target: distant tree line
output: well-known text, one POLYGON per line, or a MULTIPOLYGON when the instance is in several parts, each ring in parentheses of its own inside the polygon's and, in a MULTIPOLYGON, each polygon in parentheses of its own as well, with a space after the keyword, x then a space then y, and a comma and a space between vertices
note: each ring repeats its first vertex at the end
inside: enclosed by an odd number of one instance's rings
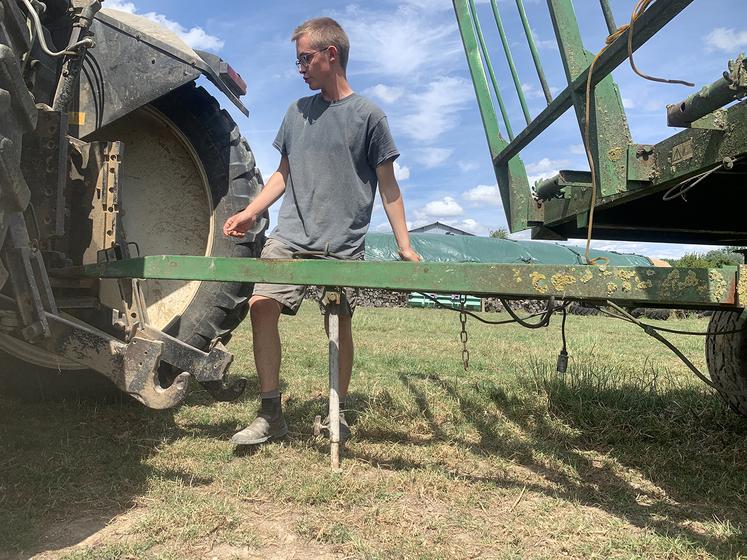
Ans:
POLYGON ((664 259, 674 267, 688 267, 719 268, 725 266, 733 266, 746 263, 744 253, 739 251, 747 251, 747 247, 738 247, 732 246, 712 250, 705 253, 689 253, 684 255, 678 259, 664 259))

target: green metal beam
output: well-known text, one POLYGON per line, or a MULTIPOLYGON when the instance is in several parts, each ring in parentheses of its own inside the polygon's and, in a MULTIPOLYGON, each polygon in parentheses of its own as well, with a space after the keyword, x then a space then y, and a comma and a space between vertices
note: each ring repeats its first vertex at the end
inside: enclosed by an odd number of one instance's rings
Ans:
POLYGON ((552 95, 546 79, 535 40, 530 26, 522 0, 516 0, 516 4, 530 49, 533 60, 544 95, 548 104, 552 103, 552 95))
POLYGON ((618 302, 685 307, 743 307, 747 296, 747 267, 725 267, 721 269, 639 267, 575 266, 508 264, 379 262, 326 260, 270 260, 184 256, 152 256, 80 267, 56 273, 65 276, 108 278, 131 278, 239 282, 259 282, 304 285, 342 286, 379 289, 532 298, 556 297, 569 299, 610 300, 618 302))
MULTIPOLYGON (((594 163, 596 167, 599 198, 627 191, 627 147, 632 141, 619 92, 611 76, 607 76, 592 89, 589 134, 589 141, 594 163)), ((582 74, 587 73, 594 56, 584 48, 571 0, 547 0, 569 86, 582 74)), ((583 135, 585 125, 586 98, 583 91, 571 91, 580 131, 583 135)))
POLYGON ((491 5, 497 27, 507 61, 522 109, 526 123, 528 124, 532 121, 528 107, 512 54, 506 33, 503 24, 499 9, 495 0, 491 0, 491 5))
MULTIPOLYGON (((571 92, 583 92, 589 70, 584 70, 572 83, 556 96, 555 100, 536 117, 529 126, 517 134, 515 139, 503 149, 493 162, 504 163, 515 156, 569 109, 573 103, 571 92)), ((637 20, 634 29, 632 45, 634 51, 644 44, 677 15, 685 9, 694 0, 668 0, 667 2, 659 1, 653 3, 637 20)), ((592 85, 595 85, 626 60, 628 35, 626 31, 612 43, 598 59, 592 78, 592 85)))
MULTIPOLYGON (((495 109, 492 100, 478 44, 478 38, 474 30, 469 0, 453 0, 455 12, 485 132, 491 156, 494 162, 498 154, 509 144, 501 136, 495 109)), ((531 195, 524 165, 519 157, 514 157, 494 165, 495 172, 508 225, 511 231, 526 230, 529 212, 536 206, 530 205, 531 195)))

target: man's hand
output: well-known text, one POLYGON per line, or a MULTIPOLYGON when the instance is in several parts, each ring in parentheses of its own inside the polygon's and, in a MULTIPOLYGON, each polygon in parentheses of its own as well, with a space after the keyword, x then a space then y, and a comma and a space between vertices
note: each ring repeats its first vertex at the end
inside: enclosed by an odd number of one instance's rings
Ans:
POLYGON ((223 231, 224 235, 238 238, 243 237, 245 233, 255 225, 257 221, 257 215, 249 211, 248 208, 230 217, 225 223, 223 227, 223 231))
POLYGON ((398 249, 398 252, 402 260, 412 262, 421 262, 421 257, 410 247, 403 249, 398 249))

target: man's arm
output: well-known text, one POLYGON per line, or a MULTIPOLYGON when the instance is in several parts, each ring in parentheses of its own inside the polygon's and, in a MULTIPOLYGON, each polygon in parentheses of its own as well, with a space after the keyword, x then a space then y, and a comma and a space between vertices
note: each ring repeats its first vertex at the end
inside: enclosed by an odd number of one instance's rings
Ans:
POLYGON ((282 155, 277 171, 273 173, 258 196, 243 210, 234 215, 227 220, 222 228, 225 235, 235 237, 243 237, 246 232, 254 226, 258 218, 277 200, 282 196, 285 190, 290 170, 288 156, 282 155))
POLYGON ((393 160, 388 160, 377 167, 376 170, 382 202, 397 243, 400 256, 403 260, 417 262, 421 260, 420 256, 412 249, 405 219, 405 211, 400 189, 394 174, 393 160))

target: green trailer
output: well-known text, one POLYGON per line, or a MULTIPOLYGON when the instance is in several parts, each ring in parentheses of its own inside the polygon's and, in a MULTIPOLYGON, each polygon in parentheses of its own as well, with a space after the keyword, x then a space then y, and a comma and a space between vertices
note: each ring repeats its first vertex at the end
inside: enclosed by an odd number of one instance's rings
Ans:
MULTIPOLYGON (((246 300, 246 285, 256 282, 358 287, 548 301, 541 322, 573 300, 607 307, 629 321, 625 306, 714 310, 706 339, 709 375, 704 377, 738 413, 747 415, 747 313, 747 266, 714 269, 654 267, 640 263, 615 264, 587 250, 576 261, 544 264, 533 262, 346 262, 326 260, 263 261, 244 254, 209 254, 202 250, 175 254, 135 245, 116 225, 115 205, 102 207, 100 246, 67 244, 78 251, 69 253, 32 243, 27 231, 36 231, 25 184, 7 170, 20 161, 20 155, 5 149, 0 233, 6 234, 4 268, 0 269, 0 337, 16 349, 15 360, 30 356, 65 364, 68 371, 93 370, 152 408, 174 406, 184 398, 189 378, 196 378, 218 398, 237 397, 244 385, 224 378, 233 356, 222 346, 241 316, 231 312, 203 332, 194 322, 182 321, 194 337, 173 330, 176 323, 160 316, 158 298, 192 289, 191 299, 221 310, 240 310, 246 300), (85 305, 89 298, 109 315, 94 314, 85 305), (77 294, 74 304, 62 311, 58 303, 77 294), (183 373, 175 377, 162 374, 176 370, 183 373), (106 294, 92 287, 108 286, 106 294)), ((697 95, 671 105, 670 123, 683 129, 655 145, 633 143, 612 72, 693 0, 657 0, 641 13, 597 57, 585 49, 570 0, 548 0, 547 4, 569 85, 552 99, 521 0, 516 0, 548 106, 532 120, 516 79, 527 127, 515 134, 510 125, 487 51, 474 0, 452 0, 510 230, 531 230, 533 239, 597 238, 739 245, 747 241, 742 205, 729 202, 747 165, 747 103, 727 105, 747 92, 747 70, 742 55, 729 63, 725 75, 697 95), (590 157, 591 171, 564 170, 553 178, 530 187, 521 153, 543 130, 572 108, 590 157), (677 198, 687 188, 690 205, 677 198), (501 112, 507 136, 503 136, 497 114, 501 112)), ((128 156, 116 139, 79 134, 86 125, 77 111, 73 123, 61 121, 62 111, 44 111, 45 123, 58 119, 61 138, 80 148, 76 138, 95 143, 105 157, 97 161, 95 177, 118 177, 118 163, 128 156)), ((220 83, 222 62, 192 59, 155 39, 137 42, 145 61, 166 49, 176 70, 201 68, 220 83)), ((94 24, 111 34, 110 50, 135 34, 136 21, 120 21, 107 14, 94 18, 94 24)), ((234 179, 258 182, 247 145, 232 131, 230 144, 245 156, 234 179)), ((19 91, 13 114, 28 135, 36 123, 24 118, 35 113, 19 91)), ((157 101, 150 99, 140 121, 169 123, 157 101)), ((82 172, 78 180, 96 192, 116 194, 119 183, 88 181, 82 172)), ((496 1, 490 2, 510 67, 514 66, 496 1)), ((0 74, 0 87, 23 71, 23 58, 6 56, 15 74, 0 74)), ((238 245, 255 254, 262 240, 261 228, 238 245)), ((5 18, 20 13, 18 0, 3 0, 5 18)), ((79 104, 89 103, 90 92, 83 86, 71 93, 79 104)), ((615 30, 607 0, 599 1, 611 33, 615 30)), ((64 180, 54 195, 66 196, 64 180)), ((658 332, 642 324, 648 334, 662 338, 658 332)), ((76 54, 67 55, 74 72, 76 54)), ((116 123, 116 114, 101 113, 116 123)), ((257 192, 243 194, 246 202, 257 192)), ((80 0, 75 5, 97 4, 80 0)))

